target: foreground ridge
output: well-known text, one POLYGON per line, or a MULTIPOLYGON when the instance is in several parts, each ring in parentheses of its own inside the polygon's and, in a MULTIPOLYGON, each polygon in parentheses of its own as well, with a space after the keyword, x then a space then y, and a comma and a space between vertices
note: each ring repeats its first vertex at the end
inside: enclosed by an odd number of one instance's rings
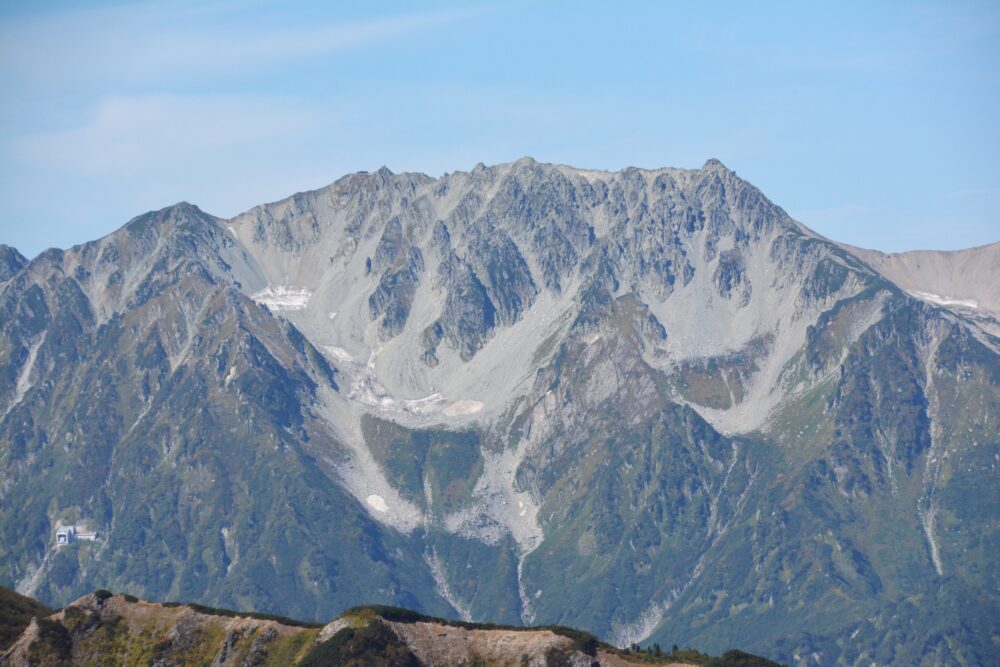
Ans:
POLYGON ((394 607, 376 606, 354 607, 327 624, 300 622, 285 617, 210 608, 200 605, 172 603, 158 604, 100 589, 49 615, 39 615, 40 604, 2 588, 5 601, 15 608, 33 611, 37 614, 20 623, 21 634, 0 655, 0 665, 11 667, 111 663, 122 665, 200 665, 253 667, 258 665, 307 666, 334 665, 378 666, 527 665, 619 666, 659 664, 722 667, 778 667, 777 663, 735 650, 717 659, 692 650, 664 653, 657 647, 646 652, 621 650, 603 643, 588 633, 560 626, 528 628, 445 620, 394 607))

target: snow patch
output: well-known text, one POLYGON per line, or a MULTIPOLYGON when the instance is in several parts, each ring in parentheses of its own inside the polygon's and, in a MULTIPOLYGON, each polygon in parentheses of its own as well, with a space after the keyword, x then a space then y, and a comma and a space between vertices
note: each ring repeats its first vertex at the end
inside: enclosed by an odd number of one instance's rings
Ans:
POLYGON ((423 397, 408 399, 398 399, 390 394, 387 388, 378 380, 376 372, 376 361, 381 348, 372 351, 366 363, 362 364, 344 348, 330 345, 321 347, 328 356, 333 359, 349 381, 350 387, 347 397, 357 403, 365 406, 377 408, 383 417, 430 417, 441 415, 448 417, 461 417, 476 414, 483 409, 484 403, 473 400, 459 400, 451 403, 445 394, 435 391, 423 397))
POLYGON ((483 402, 472 400, 460 400, 441 410, 442 414, 451 417, 469 415, 480 412, 484 406, 483 402))
POLYGON ((978 301, 971 299, 960 299, 916 290, 907 292, 920 299, 940 306, 949 307, 957 307, 973 309, 979 309, 978 301))
POLYGON ((282 285, 275 287, 269 286, 251 295, 252 299, 276 312, 299 310, 305 309, 312 295, 312 291, 304 288, 295 288, 282 285))
POLYGON ((379 495, 375 494, 367 495, 366 501, 368 505, 377 511, 384 513, 388 512, 388 506, 385 500, 379 495))
POLYGON ((331 346, 324 346, 323 349, 331 355, 336 361, 343 362, 353 362, 354 358, 351 354, 341 347, 331 346))
POLYGON ((403 400, 404 409, 411 413, 423 415, 435 413, 441 411, 441 406, 447 402, 447 398, 441 393, 435 392, 422 398, 403 400))

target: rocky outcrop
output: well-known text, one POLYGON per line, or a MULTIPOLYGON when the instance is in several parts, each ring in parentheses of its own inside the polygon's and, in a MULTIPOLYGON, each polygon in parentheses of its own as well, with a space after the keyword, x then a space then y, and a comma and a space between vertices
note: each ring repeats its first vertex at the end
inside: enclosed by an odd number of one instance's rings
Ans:
POLYGON ((0 283, 7 281, 25 266, 29 261, 15 248, 0 243, 0 283))
POLYGON ((737 250, 727 250, 719 254, 717 267, 713 275, 713 280, 721 296, 735 299, 741 307, 746 306, 750 300, 752 287, 747 276, 746 267, 742 256, 737 250))
POLYGON ((406 324, 421 274, 424 268, 423 258, 419 249, 411 247, 405 253, 398 266, 393 266, 383 274, 375 291, 369 298, 369 309, 373 319, 382 318, 379 325, 380 331, 383 337, 390 338, 400 333, 406 324))

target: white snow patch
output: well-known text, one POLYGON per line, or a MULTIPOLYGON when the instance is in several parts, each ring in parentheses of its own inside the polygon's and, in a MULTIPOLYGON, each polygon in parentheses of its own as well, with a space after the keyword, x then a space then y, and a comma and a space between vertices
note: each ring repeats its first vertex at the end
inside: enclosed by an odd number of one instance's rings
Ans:
POLYGON ((321 348, 333 359, 349 381, 350 387, 347 397, 354 402, 365 406, 377 408, 381 417, 402 418, 412 417, 425 418, 441 415, 448 417, 462 417, 478 413, 483 409, 484 403, 472 400, 460 400, 451 403, 445 394, 435 391, 423 397, 408 399, 399 399, 391 395, 389 391, 377 378, 376 363, 381 348, 372 351, 367 362, 363 364, 342 347, 328 345, 321 348))
POLYGON ((335 346, 325 346, 322 348, 338 361, 343 362, 350 362, 354 361, 354 357, 343 348, 335 346))
POLYGON ((912 295, 922 300, 938 305, 946 307, 959 307, 973 309, 979 309, 978 301, 971 299, 960 299, 916 290, 908 292, 912 295))
POLYGON ((483 402, 472 400, 460 400, 441 410, 442 414, 451 417, 469 415, 480 412, 484 406, 483 402))
POLYGON ((432 414, 441 411, 441 406, 447 402, 447 398, 441 393, 435 392, 422 398, 416 399, 408 399, 403 401, 404 409, 411 413, 423 415, 428 414, 432 414))
POLYGON ((375 494, 367 495, 366 501, 368 505, 377 511, 384 513, 388 512, 388 506, 385 500, 379 495, 375 494))
POLYGON ((251 295, 252 299, 274 311, 305 310, 313 291, 302 288, 295 288, 282 285, 275 287, 269 286, 251 295))

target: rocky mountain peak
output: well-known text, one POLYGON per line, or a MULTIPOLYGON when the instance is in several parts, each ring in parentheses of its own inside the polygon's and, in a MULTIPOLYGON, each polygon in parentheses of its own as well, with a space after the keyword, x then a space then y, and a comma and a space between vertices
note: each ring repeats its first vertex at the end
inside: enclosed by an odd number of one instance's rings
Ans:
POLYGON ((5 244, 0 244, 0 282, 7 281, 23 268, 29 262, 17 249, 5 244))
POLYGON ((821 664, 919 663, 921 654, 963 664, 996 664, 1000 600, 992 562, 1000 497, 994 474, 1000 455, 1000 344, 961 301, 988 298, 958 288, 994 276, 995 247, 946 258, 868 256, 816 236, 715 159, 700 169, 587 170, 524 159, 434 178, 418 173, 359 173, 224 220, 184 203, 139 216, 102 240, 41 255, 0 285, 0 503, 0 572, 21 589, 60 605, 99 585, 319 618, 358 603, 408 604, 432 613, 509 623, 570 622, 620 643, 646 640, 738 645, 821 664), (96 542, 57 545, 52 538, 60 526, 96 527, 96 542), (900 285, 933 260, 937 280, 900 285))
POLYGON ((715 158, 708 158, 702 167, 702 170, 706 170, 723 171, 732 173, 736 173, 728 169, 719 159, 715 158))

